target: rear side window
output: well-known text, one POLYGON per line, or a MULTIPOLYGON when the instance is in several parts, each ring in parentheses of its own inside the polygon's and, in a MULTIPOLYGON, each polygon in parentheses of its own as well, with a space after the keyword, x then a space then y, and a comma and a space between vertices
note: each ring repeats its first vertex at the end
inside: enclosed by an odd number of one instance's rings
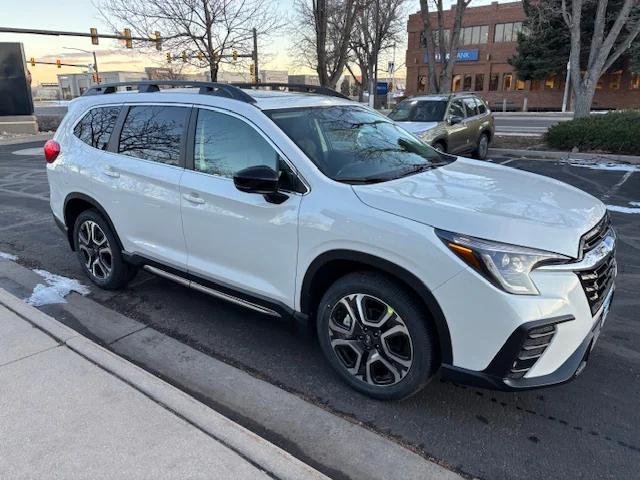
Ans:
POLYGON ((110 136, 113 130, 120 111, 120 106, 114 107, 102 107, 91 109, 74 128, 74 135, 87 144, 95 148, 102 150, 106 150, 109 142, 110 136))
POLYGON ((194 169, 200 172, 227 177, 232 177, 237 172, 250 166, 266 165, 277 171, 279 164, 279 155, 267 141, 252 127, 243 121, 231 116, 208 110, 201 109, 198 113, 194 151, 194 169))
POLYGON ((134 106, 130 108, 123 126, 119 141, 118 152, 130 156, 172 165, 180 165, 181 142, 184 134, 189 111, 187 107, 157 106, 134 106))

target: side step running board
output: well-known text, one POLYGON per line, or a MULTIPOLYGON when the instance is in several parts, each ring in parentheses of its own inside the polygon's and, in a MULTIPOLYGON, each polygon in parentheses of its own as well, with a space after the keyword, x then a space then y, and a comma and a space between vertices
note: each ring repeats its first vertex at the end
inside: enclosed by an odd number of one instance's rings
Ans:
POLYGON ((192 280, 189 280, 182 277, 165 271, 156 267, 144 264, 143 269, 151 273, 176 282, 182 285, 212 296, 241 306, 270 316, 280 317, 280 314, 270 309, 228 294, 202 285, 192 280))

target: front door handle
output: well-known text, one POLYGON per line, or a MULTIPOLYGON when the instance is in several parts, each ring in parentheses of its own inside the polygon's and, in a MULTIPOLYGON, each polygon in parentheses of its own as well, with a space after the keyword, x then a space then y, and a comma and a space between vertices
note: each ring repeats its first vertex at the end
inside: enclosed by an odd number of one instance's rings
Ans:
POLYGON ((195 204, 204 204, 205 200, 200 197, 197 193, 185 193, 184 195, 183 193, 183 198, 188 201, 195 204))
POLYGON ((106 167, 103 171, 104 174, 110 177, 115 178, 119 178, 120 176, 120 174, 112 168, 108 167, 106 167))

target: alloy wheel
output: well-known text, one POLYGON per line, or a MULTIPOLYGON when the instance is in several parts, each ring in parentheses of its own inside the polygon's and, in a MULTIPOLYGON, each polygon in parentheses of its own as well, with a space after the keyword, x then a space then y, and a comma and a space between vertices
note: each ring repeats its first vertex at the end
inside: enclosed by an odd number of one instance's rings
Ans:
POLYGON ((375 386, 390 386, 398 383, 407 375, 413 363, 413 343, 408 329, 405 323, 395 310, 385 302, 370 295, 358 293, 345 296, 334 305, 329 318, 328 326, 331 348, 345 370, 363 382, 375 386))
POLYGON ((99 225, 95 221, 87 220, 80 225, 78 232, 78 247, 83 257, 85 266, 89 272, 98 280, 105 280, 109 278, 113 267, 113 260, 112 251, 106 235, 99 225))
POLYGON ((478 147, 478 151, 479 157, 483 159, 487 156, 489 143, 488 138, 486 135, 481 135, 478 147))

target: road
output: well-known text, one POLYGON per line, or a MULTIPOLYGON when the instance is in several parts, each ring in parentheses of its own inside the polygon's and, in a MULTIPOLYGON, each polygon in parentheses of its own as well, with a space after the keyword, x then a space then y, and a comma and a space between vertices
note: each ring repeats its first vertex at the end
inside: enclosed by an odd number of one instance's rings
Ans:
MULTIPOLYGON (((343 385, 326 364, 316 343, 295 333, 291 326, 194 292, 162 279, 141 273, 129 288, 120 292, 103 292, 92 286, 91 297, 105 306, 139 320, 210 356, 220 358, 339 415, 345 416, 471 476, 489 479, 521 479, 542 478, 565 479, 636 479, 640 470, 640 416, 637 409, 640 396, 640 324, 638 320, 640 281, 640 214, 613 212, 612 219, 619 236, 618 258, 620 269, 616 298, 610 316, 584 373, 572 383, 543 390, 517 393, 500 393, 459 386, 436 379, 416 396, 402 402, 379 402, 366 398, 343 385)), ((13 156, 13 150, 40 146, 35 144, 0 148, 0 251, 18 255, 23 265, 75 278, 89 284, 50 216, 44 161, 39 155, 13 156)), ((640 200, 640 169, 600 170, 549 161, 503 158, 495 161, 562 180, 588 191, 611 205, 627 207, 640 200)), ((169 359, 157 357, 145 365, 177 385, 194 385, 198 370, 170 376, 169 359)), ((215 389, 199 391, 204 400, 216 403, 215 389)), ((235 419, 249 428, 256 428, 251 419, 235 419)), ((268 438, 280 445, 287 445, 287 438, 268 438)), ((76 329, 75 319, 63 320, 76 329)))
MULTIPOLYGON (((534 135, 544 134, 550 126, 562 121, 570 120, 570 117, 559 114, 555 115, 543 114, 503 114, 499 112, 495 113, 496 131, 500 134, 521 134, 534 135)), ((62 117, 66 113, 67 107, 64 105, 56 105, 44 104, 35 106, 35 115, 57 116, 62 117)))

